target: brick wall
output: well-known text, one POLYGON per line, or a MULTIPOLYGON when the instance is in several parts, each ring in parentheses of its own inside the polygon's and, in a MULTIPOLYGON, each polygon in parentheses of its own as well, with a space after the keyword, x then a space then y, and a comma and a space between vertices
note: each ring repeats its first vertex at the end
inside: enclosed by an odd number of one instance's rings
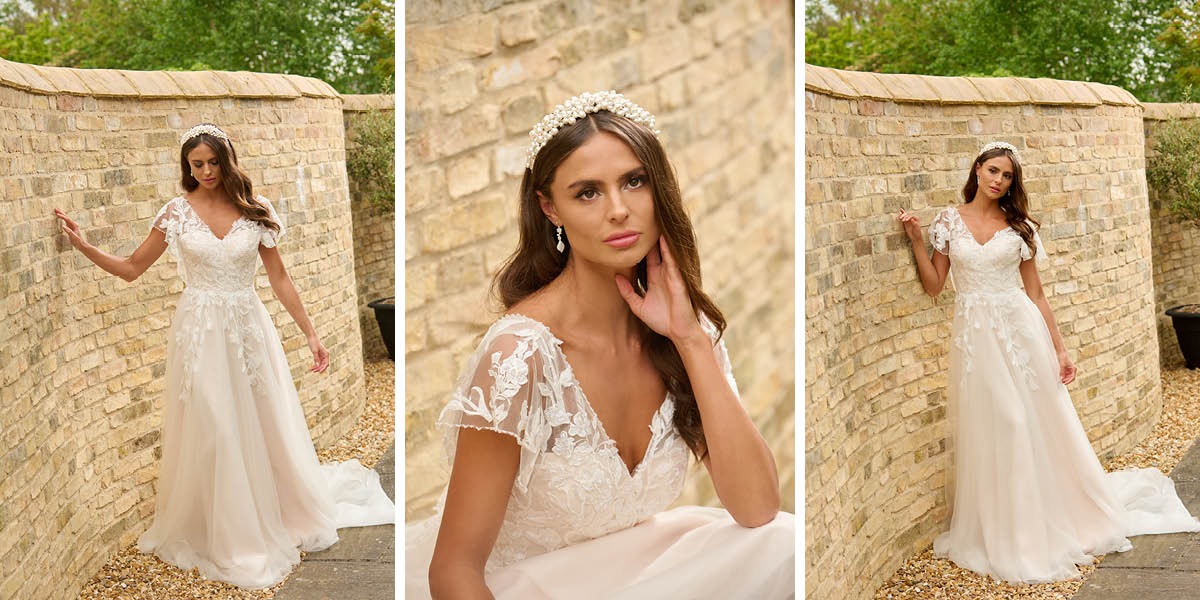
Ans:
MULTIPOLYGON (((1153 270, 1155 293, 1155 311, 1162 365, 1168 367, 1178 367, 1184 364, 1171 318, 1164 314, 1167 309, 1181 304, 1200 303, 1200 225, 1184 223, 1168 214, 1165 200, 1151 189, 1149 193, 1152 236, 1153 270)), ((1153 152, 1155 126, 1167 120, 1178 119, 1192 119, 1200 117, 1200 104, 1162 104, 1148 103, 1143 105, 1146 136, 1146 152, 1149 156, 1153 152)))
MULTIPOLYGON (((354 250, 360 326, 362 334, 364 358, 385 358, 387 353, 374 312, 367 304, 375 300, 396 296, 395 275, 395 245, 396 213, 391 211, 382 211, 372 206, 363 196, 361 190, 364 183, 349 179, 353 223, 354 250)), ((371 112, 382 111, 395 113, 395 97, 390 94, 374 95, 344 95, 344 113, 346 142, 348 146, 354 144, 355 128, 359 118, 371 112)))
POLYGON ((133 284, 106 274, 68 245, 51 212, 59 206, 79 222, 90 242, 109 252, 128 256, 145 238, 158 208, 179 192, 178 136, 195 122, 214 121, 230 133, 258 192, 271 199, 288 228, 279 251, 332 358, 330 370, 320 377, 306 372, 312 361, 302 334, 270 291, 262 269, 256 284, 279 330, 316 444, 332 443, 351 426, 363 408, 363 372, 355 288, 351 219, 345 171, 342 100, 325 82, 302 77, 238 72, 143 72, 31 66, 0 60, 0 240, 0 579, 0 598, 73 598, 82 584, 119 548, 132 542, 151 523, 159 456, 167 332, 182 284, 167 253, 133 284))
POLYGON ((1080 372, 1070 394, 1095 450, 1103 459, 1128 450, 1146 435, 1158 419, 1161 406, 1151 248, 1151 221, 1145 184, 1142 109, 1125 90, 1092 83, 1015 78, 960 78, 860 73, 806 66, 805 73, 806 481, 806 598, 871 598, 876 588, 908 557, 926 546, 948 524, 942 486, 950 458, 945 451, 948 336, 954 297, 949 287, 935 301, 921 291, 909 243, 895 217, 901 207, 918 215, 926 227, 941 208, 960 203, 960 189, 976 154, 988 140, 1012 142, 1022 152, 1025 183, 1050 261, 1039 270, 1056 319, 1080 372))
MULTIPOLYGON (((516 246, 515 215, 529 129, 557 104, 582 91, 617 89, 655 115, 698 235, 705 287, 728 317, 727 342, 744 401, 775 453, 787 509, 794 507, 794 349, 793 22, 792 3, 777 1, 641 1, 577 2, 538 0, 469 9, 470 4, 410 3, 406 9, 406 235, 405 239, 406 315, 406 514, 409 519, 428 514, 448 475, 433 424, 464 361, 499 311, 486 295, 493 273, 516 246)), ((715 494, 702 467, 690 479, 682 502, 716 504, 715 494)))

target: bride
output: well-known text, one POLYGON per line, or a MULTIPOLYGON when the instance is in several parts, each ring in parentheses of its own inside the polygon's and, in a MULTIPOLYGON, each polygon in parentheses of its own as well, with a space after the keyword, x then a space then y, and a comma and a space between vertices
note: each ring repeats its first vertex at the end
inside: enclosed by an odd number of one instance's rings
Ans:
POLYGON ((930 227, 933 257, 926 255, 919 218, 902 210, 898 217, 912 243, 921 283, 930 297, 940 294, 949 271, 956 293, 948 383, 949 423, 956 446, 951 520, 950 529, 936 538, 933 551, 967 569, 1013 583, 1040 583, 1080 577, 1076 565, 1090 563, 1093 555, 1130 549, 1129 535, 1200 530, 1200 522, 1191 517, 1175 493, 1172 481, 1155 468, 1104 473, 1075 412, 1066 387, 1077 374, 1045 296, 1036 264, 1046 256, 1034 221, 1029 215, 1019 152, 1004 141, 988 143, 974 161, 963 191, 964 205, 942 209, 930 227))
POLYGON ((697 247, 671 167, 657 138, 653 116, 614 91, 572 97, 534 128, 521 190, 519 247, 497 276, 496 287, 508 313, 493 324, 469 359, 438 421, 453 469, 434 517, 406 527, 406 598, 786 598, 794 595, 794 517, 779 511, 780 491, 773 456, 740 402, 723 341, 724 317, 701 288, 697 247), (691 453, 706 466, 725 509, 688 507, 662 512, 681 492, 691 453))
POLYGON ((200 124, 182 135, 180 157, 184 195, 172 199, 158 212, 147 239, 128 257, 117 257, 87 243, 78 225, 58 208, 54 212, 71 244, 102 269, 132 283, 169 249, 187 286, 179 298, 168 340, 162 459, 153 525, 139 539, 138 548, 184 570, 195 568, 205 577, 247 588, 265 588, 280 582, 299 561, 299 551, 322 550, 338 540, 336 528, 394 523, 394 506, 381 488, 377 474, 353 460, 319 465, 279 337, 253 285, 259 258, 266 268, 272 290, 305 335, 315 363, 309 372, 323 373, 329 365, 329 354, 319 339, 276 248, 285 229, 268 199, 253 195, 251 181, 239 165, 230 136, 213 124, 200 124))

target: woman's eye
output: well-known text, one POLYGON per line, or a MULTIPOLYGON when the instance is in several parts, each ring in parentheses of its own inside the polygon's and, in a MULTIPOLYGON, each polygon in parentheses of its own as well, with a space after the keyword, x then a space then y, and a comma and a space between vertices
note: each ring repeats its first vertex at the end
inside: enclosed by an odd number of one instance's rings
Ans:
POLYGON ((580 199, 587 200, 593 200, 598 196, 598 192, 593 188, 585 188, 578 193, 576 197, 580 199))
POLYGON ((642 176, 634 176, 627 181, 627 187, 632 188, 637 188, 642 186, 645 182, 642 176))

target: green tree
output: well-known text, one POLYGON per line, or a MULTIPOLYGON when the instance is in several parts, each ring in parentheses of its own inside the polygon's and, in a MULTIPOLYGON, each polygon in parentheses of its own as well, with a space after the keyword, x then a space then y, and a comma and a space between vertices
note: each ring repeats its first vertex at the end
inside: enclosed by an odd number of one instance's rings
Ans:
POLYGON ((1169 22, 1164 13, 1175 6, 1176 0, 1024 0, 1018 3, 1007 0, 880 0, 869 10, 862 10, 833 24, 825 24, 827 35, 819 34, 820 15, 806 15, 806 37, 806 61, 841 68, 940 75, 1012 75, 1102 82, 1123 87, 1144 100, 1160 100, 1177 97, 1181 88, 1169 75, 1179 53, 1158 38, 1169 22))
POLYGON ((0 14, 0 56, 16 61, 89 68, 116 68, 158 70, 212 69, 286 73, 318 77, 345 93, 394 92, 394 4, 389 0, 229 0, 220 3, 202 0, 86 0, 67 8, 48 2, 28 13, 9 0, 0 14))

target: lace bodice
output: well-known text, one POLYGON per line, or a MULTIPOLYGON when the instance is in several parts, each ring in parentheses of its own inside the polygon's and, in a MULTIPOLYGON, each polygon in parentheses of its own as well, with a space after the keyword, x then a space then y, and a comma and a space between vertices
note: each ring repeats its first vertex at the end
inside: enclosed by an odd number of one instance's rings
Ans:
POLYGON ((181 379, 179 394, 183 402, 189 401, 201 361, 196 359, 204 336, 215 328, 222 329, 236 352, 237 364, 255 388, 261 390, 263 383, 262 353, 247 349, 261 347, 266 333, 253 316, 255 310, 267 314, 254 288, 254 277, 259 263, 258 246, 275 247, 283 233, 283 224, 268 200, 260 195, 256 200, 267 208, 273 221, 281 226, 277 233, 254 221, 240 216, 223 238, 218 238, 198 216, 184 197, 177 197, 166 203, 157 214, 152 226, 164 233, 169 252, 177 262, 178 272, 187 285, 176 308, 176 325, 172 328, 173 345, 189 373, 181 379))
MULTIPOLYGON (((961 299, 963 295, 1020 292, 1023 286, 1019 271, 1019 263, 1032 257, 1030 249, 1016 231, 1009 226, 1001 230, 983 244, 979 244, 963 222, 956 207, 952 206, 940 211, 930 228, 931 241, 935 250, 950 257, 954 288, 961 299)), ((1046 256, 1039 236, 1035 229, 1034 238, 1038 263, 1046 256)))
MULTIPOLYGON (((444 428, 446 452, 452 466, 459 428, 491 430, 515 437, 520 449, 520 464, 498 537, 486 567, 489 572, 519 560, 630 527, 665 509, 681 492, 687 470, 690 451, 672 424, 674 400, 669 392, 650 422, 651 439, 644 457, 631 474, 589 403, 555 337, 544 324, 520 315, 507 315, 492 325, 467 363, 437 424, 444 428)), ((717 342, 714 350, 730 385, 736 390, 723 342, 717 342)), ((445 494, 436 509, 440 514, 445 494)))
POLYGON ((258 246, 275 247, 283 233, 283 225, 270 202, 260 195, 257 200, 267 208, 273 221, 281 226, 279 232, 272 231, 259 223, 243 217, 238 218, 224 238, 218 238, 199 217, 184 197, 176 197, 162 207, 155 218, 152 226, 165 234, 168 250, 175 259, 181 276, 189 288, 200 290, 239 292, 253 289, 254 278, 258 263, 258 246))

